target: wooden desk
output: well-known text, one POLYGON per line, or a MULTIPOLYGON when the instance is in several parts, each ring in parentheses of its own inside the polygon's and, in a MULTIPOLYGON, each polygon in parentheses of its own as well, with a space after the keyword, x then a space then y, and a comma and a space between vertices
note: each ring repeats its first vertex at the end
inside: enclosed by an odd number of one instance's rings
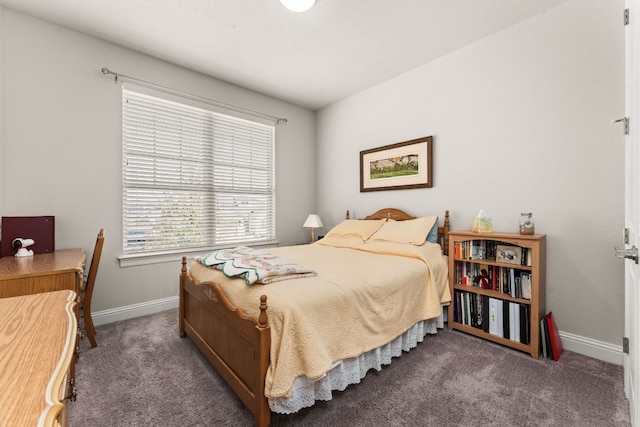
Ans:
POLYGON ((81 291, 83 276, 83 271, 86 255, 82 249, 68 249, 26 257, 9 256, 0 258, 0 298, 4 298, 60 290, 72 290, 79 296, 81 291))
POLYGON ((72 389, 68 382, 72 378, 70 371, 73 360, 77 330, 77 321, 75 315, 76 293, 66 290, 0 299, 0 427, 27 426, 68 426, 68 412, 64 402, 72 389))

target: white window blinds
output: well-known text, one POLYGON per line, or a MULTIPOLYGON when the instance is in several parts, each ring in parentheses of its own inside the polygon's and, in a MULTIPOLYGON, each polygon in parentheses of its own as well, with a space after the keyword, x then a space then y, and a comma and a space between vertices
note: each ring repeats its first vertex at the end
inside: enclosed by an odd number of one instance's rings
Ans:
POLYGON ((150 253, 242 244, 270 243, 275 241, 274 126, 235 117, 123 88, 123 249, 126 254, 150 253))

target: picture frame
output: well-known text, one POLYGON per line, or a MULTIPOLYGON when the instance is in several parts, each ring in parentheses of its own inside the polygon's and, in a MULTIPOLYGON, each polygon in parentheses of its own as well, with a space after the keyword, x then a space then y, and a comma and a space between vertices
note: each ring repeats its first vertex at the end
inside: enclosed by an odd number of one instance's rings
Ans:
POLYGON ((431 188, 433 184, 433 136, 425 137, 397 143, 363 151, 360 152, 360 192, 422 188, 431 188))
POLYGON ((518 246, 506 245, 496 245, 496 261, 501 263, 518 265, 522 265, 522 248, 518 246))

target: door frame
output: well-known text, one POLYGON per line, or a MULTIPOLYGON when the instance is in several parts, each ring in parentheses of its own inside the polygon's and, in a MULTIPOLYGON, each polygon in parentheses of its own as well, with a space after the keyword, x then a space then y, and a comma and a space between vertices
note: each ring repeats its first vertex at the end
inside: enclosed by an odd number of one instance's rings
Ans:
MULTIPOLYGON (((634 245, 640 248, 640 152, 638 136, 638 107, 640 103, 640 30, 640 0, 626 0, 626 8, 629 12, 629 23, 625 27, 625 114, 628 119, 629 133, 625 138, 625 225, 629 234, 628 247, 634 245)), ((639 357, 640 353, 640 314, 638 310, 640 306, 640 267, 631 260, 625 260, 625 337, 629 338, 628 353, 623 355, 625 393, 629 401, 631 425, 636 426, 640 425, 640 405, 638 405, 638 396, 640 392, 640 375, 638 371, 640 367, 639 357)))

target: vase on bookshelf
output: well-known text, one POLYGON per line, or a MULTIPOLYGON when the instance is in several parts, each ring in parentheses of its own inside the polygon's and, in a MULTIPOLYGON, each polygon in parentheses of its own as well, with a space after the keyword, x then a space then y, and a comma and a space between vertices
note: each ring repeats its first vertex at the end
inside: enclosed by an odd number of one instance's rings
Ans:
POLYGON ((534 221, 532 217, 532 213, 522 213, 519 222, 519 230, 520 234, 525 235, 531 235, 535 234, 535 228, 534 221))

